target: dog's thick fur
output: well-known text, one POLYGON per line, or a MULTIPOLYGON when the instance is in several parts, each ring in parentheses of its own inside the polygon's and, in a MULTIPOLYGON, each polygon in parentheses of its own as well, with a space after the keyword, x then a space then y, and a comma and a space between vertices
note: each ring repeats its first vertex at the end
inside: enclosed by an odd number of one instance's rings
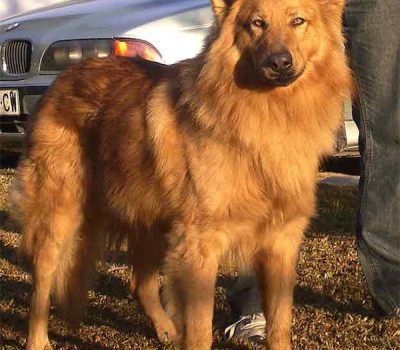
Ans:
POLYGON ((48 346, 47 325, 51 291, 72 322, 77 322, 85 304, 89 278, 108 241, 128 238, 129 262, 133 268, 132 286, 146 313, 154 323, 159 337, 180 343, 184 349, 199 350, 211 348, 212 339, 213 294, 218 266, 222 258, 229 256, 254 266, 260 281, 267 324, 267 349, 290 349, 291 309, 297 259, 303 232, 314 211, 316 175, 320 158, 331 152, 344 101, 349 97, 351 77, 343 50, 341 27, 342 0, 213 0, 212 4, 217 20, 203 51, 198 57, 168 67, 144 61, 131 61, 111 59, 86 61, 62 74, 44 97, 33 121, 25 156, 20 165, 14 194, 23 225, 22 251, 33 266, 34 287, 30 315, 28 350, 41 350, 48 346), (280 74, 270 65, 272 54, 290 53, 293 60, 290 70, 280 74), (157 276, 161 268, 166 278, 166 313, 159 301, 157 276))

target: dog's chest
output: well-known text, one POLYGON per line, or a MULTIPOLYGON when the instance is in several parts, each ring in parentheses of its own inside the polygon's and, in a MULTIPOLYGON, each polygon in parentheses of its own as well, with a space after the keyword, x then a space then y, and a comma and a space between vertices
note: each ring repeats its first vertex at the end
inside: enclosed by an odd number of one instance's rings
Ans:
POLYGON ((190 168, 196 195, 203 210, 214 217, 229 218, 237 220, 241 218, 255 220, 276 215, 280 217, 285 216, 290 212, 305 211, 312 199, 312 195, 306 194, 312 192, 314 176, 314 170, 309 161, 304 161, 304 157, 295 154, 288 148, 277 151, 272 148, 266 149, 261 153, 241 152, 236 149, 214 143, 207 143, 207 147, 198 147, 195 152, 196 156, 192 157, 190 168))

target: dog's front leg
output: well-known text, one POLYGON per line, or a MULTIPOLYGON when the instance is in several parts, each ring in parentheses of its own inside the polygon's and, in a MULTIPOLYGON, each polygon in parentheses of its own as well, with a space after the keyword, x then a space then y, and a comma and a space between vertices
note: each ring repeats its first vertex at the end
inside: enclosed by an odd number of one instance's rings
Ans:
POLYGON ((218 264, 217 256, 214 251, 204 246, 210 242, 199 241, 197 237, 193 240, 190 238, 186 237, 170 251, 167 257, 166 263, 167 291, 167 309, 174 314, 170 315, 176 323, 181 323, 181 327, 182 335, 182 348, 185 350, 210 350, 212 343, 212 323, 214 299, 214 293, 218 264))
POLYGON ((303 233, 308 221, 306 218, 301 218, 285 225, 277 231, 267 232, 265 238, 264 243, 255 256, 255 268, 261 287, 261 293, 263 300, 263 308, 266 320, 266 349, 271 350, 288 350, 291 348, 290 341, 292 319, 293 293, 296 277, 296 269, 301 241, 302 241, 303 233))

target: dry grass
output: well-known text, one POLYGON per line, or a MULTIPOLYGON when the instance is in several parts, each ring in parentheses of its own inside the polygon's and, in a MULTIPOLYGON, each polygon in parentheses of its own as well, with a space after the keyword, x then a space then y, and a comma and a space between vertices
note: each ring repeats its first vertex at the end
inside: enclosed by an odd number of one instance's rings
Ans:
MULTIPOLYGON (((400 320, 374 319, 371 303, 359 265, 354 247, 353 224, 354 207, 357 194, 354 188, 325 186, 320 186, 318 214, 308 233, 301 253, 298 284, 295 293, 295 311, 293 335, 294 349, 400 349, 400 320)), ((102 267, 95 290, 90 293, 90 303, 85 321, 77 334, 68 330, 57 314, 56 310, 52 310, 49 333, 55 349, 162 349, 149 322, 144 317, 136 303, 129 298, 126 285, 127 273, 122 253, 116 259, 110 260, 102 267)), ((2 169, 0 173, 0 349, 23 349, 27 327, 27 315, 31 285, 30 275, 19 267, 16 254, 19 238, 18 228, 10 218, 7 195, 13 176, 13 170, 2 169)), ((232 320, 225 299, 225 288, 233 281, 233 276, 221 272, 217 289, 215 321, 215 349, 251 349, 255 347, 250 344, 223 341, 222 328, 232 320)))

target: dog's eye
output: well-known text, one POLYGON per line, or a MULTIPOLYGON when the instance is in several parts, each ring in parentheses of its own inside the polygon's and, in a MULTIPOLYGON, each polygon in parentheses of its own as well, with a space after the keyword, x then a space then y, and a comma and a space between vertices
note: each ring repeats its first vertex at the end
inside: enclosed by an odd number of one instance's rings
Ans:
POLYGON ((300 26, 304 24, 306 22, 304 18, 298 17, 296 18, 291 21, 291 25, 294 27, 300 26))
POLYGON ((267 26, 267 25, 266 21, 260 18, 258 18, 254 20, 253 19, 252 24, 253 26, 259 28, 265 29, 267 26))

